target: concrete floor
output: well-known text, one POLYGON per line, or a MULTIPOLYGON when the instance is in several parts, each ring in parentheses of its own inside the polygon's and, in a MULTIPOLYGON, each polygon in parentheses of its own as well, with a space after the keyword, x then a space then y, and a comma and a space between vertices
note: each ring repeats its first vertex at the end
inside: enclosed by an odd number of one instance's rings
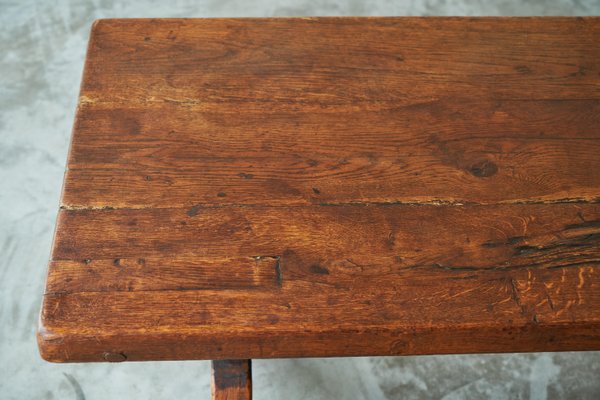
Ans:
MULTIPOLYGON (((208 1, 176 0, 163 1, 65 0, 48 1, 0 0, 0 399, 209 399, 209 362, 183 362, 57 365, 43 362, 38 356, 34 335, 65 162, 89 27, 94 19, 110 17, 183 17, 335 15, 599 15, 600 0, 513 1, 439 0, 407 1, 326 1, 212 0, 208 1)), ((254 362, 255 399, 420 399, 424 398, 467 399, 558 399, 563 398, 600 399, 600 352, 577 353, 334 359, 262 360, 254 362)))

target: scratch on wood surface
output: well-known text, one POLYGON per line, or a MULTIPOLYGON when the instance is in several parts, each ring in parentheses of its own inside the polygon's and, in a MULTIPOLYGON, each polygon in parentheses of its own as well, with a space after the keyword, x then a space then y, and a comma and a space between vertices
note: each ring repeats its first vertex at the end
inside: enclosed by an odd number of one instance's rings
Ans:
POLYGON ((585 272, 583 268, 580 268, 578 275, 579 281, 577 287, 579 290, 583 288, 585 281, 583 273, 585 272))
POLYGON ((95 100, 87 96, 83 95, 82 94, 79 98, 79 103, 80 105, 91 104, 95 102, 95 100))
POLYGON ((512 299, 519 308, 522 314, 525 314, 525 307, 522 303, 521 301, 521 297, 519 289, 518 289, 516 280, 514 278, 510 278, 510 282, 512 293, 512 299))
POLYGON ((465 294, 475 291, 479 290, 479 287, 477 286, 470 288, 459 292, 447 297, 449 299, 464 295, 465 294))
POLYGON ((165 102, 178 104, 185 105, 196 105, 201 103, 201 101, 197 99, 187 98, 180 99, 174 98, 164 97, 163 99, 165 102))

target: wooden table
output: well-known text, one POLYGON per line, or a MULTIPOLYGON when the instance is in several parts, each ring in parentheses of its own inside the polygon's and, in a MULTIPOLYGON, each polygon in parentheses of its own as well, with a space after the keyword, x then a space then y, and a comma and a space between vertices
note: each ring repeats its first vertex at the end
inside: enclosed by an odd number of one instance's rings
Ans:
POLYGON ((100 20, 92 29, 37 338, 42 356, 49 361, 74 362, 202 359, 223 360, 214 363, 214 397, 248 398, 251 392, 249 358, 262 358, 585 350, 600 350, 600 18, 302 18, 298 19, 196 19, 100 20))

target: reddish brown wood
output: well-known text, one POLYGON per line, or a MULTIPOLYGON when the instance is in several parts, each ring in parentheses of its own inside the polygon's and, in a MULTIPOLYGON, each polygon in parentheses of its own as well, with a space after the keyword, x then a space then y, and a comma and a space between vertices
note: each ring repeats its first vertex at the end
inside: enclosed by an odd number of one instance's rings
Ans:
POLYGON ((268 288, 277 286, 279 278, 277 270, 279 258, 270 256, 242 257, 232 258, 218 257, 184 256, 160 257, 151 256, 144 258, 127 258, 67 260, 54 260, 50 262, 50 268, 53 272, 47 279, 46 287, 47 293, 59 293, 89 291, 107 292, 122 291, 206 290, 232 290, 268 288))
POLYGON ((252 400, 252 394, 251 360, 220 360, 212 362, 212 367, 211 388, 213 400, 252 400))
POLYGON ((420 354, 600 349, 600 70, 600 18, 311 18, 307 19, 110 20, 97 22, 92 31, 41 316, 38 339, 43 357, 52 361, 102 361, 190 359, 241 359, 279 357, 420 354))

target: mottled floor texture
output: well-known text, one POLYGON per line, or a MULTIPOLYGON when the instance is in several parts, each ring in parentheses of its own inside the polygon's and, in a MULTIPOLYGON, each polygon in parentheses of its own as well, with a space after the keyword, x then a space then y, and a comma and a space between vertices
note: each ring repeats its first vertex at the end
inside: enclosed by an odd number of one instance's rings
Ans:
MULTIPOLYGON (((94 19, 110 17, 203 17, 230 16, 369 15, 599 15, 600 0, 509 1, 443 0, 404 1, 325 1, 213 0, 209 1, 175 0, 164 1, 62 0, 50 1, 0 0, 0 399, 209 399, 209 362, 183 362, 57 365, 43 362, 38 355, 34 336, 49 251, 89 28, 94 19)), ((261 360, 254 362, 255 399, 416 399, 433 398, 456 399, 600 399, 600 352, 583 353, 526 354, 336 359, 261 360)))

